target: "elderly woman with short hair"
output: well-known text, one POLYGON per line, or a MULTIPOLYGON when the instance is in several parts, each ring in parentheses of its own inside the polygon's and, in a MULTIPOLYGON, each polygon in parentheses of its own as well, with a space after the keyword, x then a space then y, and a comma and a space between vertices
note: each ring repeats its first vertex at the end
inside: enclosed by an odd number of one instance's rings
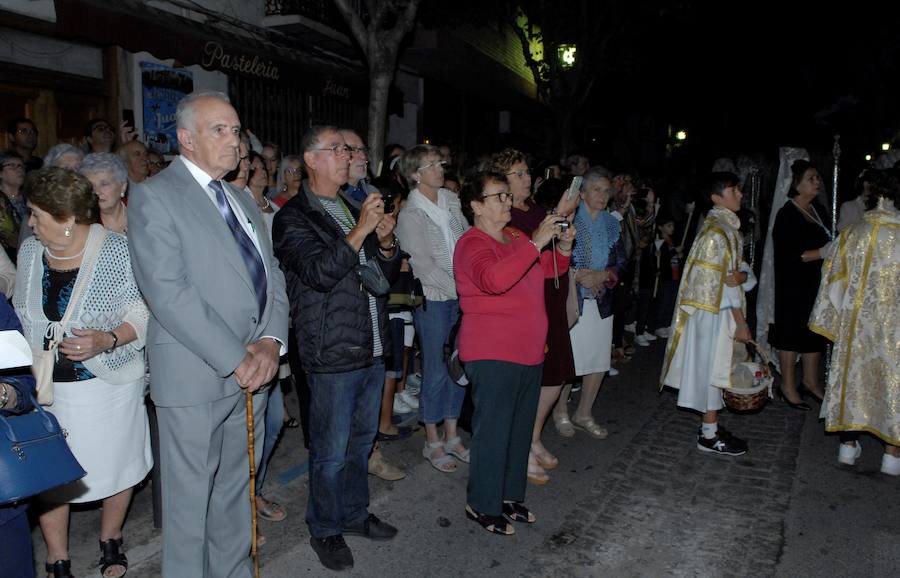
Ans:
POLYGON ((44 167, 50 166, 78 171, 83 161, 85 155, 82 150, 75 146, 67 143, 61 143, 52 147, 47 153, 44 158, 44 167))
POLYGON ((303 174, 303 161, 301 157, 297 155, 287 155, 282 159, 277 176, 277 195, 272 198, 272 202, 280 208, 292 198, 300 192, 302 186, 303 174))
POLYGON ((461 196, 462 207, 474 224, 459 241, 454 257, 454 267, 461 308, 464 313, 459 335, 459 354, 472 385, 472 397, 475 408, 472 420, 472 457, 467 495, 466 515, 491 533, 509 535, 515 533, 508 521, 534 523, 537 517, 524 506, 529 448, 538 403, 548 326, 544 300, 545 280, 567 271, 576 229, 572 227, 561 229, 559 225, 563 218, 552 214, 545 217, 530 236, 509 225, 512 199, 505 174, 488 173, 471 178, 464 187, 461 196), (541 251, 553 238, 558 240, 554 251, 541 251))
POLYGON ((453 268, 454 247, 469 226, 461 211, 459 197, 443 187, 445 163, 438 148, 430 145, 418 145, 406 151, 400 159, 401 172, 413 187, 405 206, 399 215, 396 233, 404 250, 410 255, 410 264, 414 274, 422 282, 427 304, 414 309, 414 325, 420 339, 422 362, 422 381, 420 397, 420 409, 426 432, 426 444, 422 454, 438 471, 451 472, 458 469, 453 457, 468 464, 470 452, 463 446, 457 431, 457 423, 466 391, 449 377, 444 352, 451 331, 459 318, 459 306, 453 268), (444 422, 443 439, 438 431, 438 424, 444 422))
POLYGON ((87 473, 85 478, 40 495, 45 508, 38 519, 47 545, 47 572, 56 578, 70 576, 68 540, 69 504, 103 500, 100 528, 101 574, 108 577, 125 575, 128 563, 122 548, 122 529, 134 486, 144 479, 152 464, 148 419, 143 400, 145 371, 143 349, 149 314, 133 277, 127 239, 96 224, 98 207, 91 183, 84 175, 51 166, 30 173, 25 186, 34 236, 25 240, 20 250, 14 305, 23 326, 24 334, 33 349, 47 348, 47 334, 60 338, 53 374, 54 400, 49 409, 68 432, 67 443, 87 473), (72 312, 66 328, 59 324, 69 308, 72 312))
MULTIPOLYGON (((547 350, 542 371, 542 387, 533 432, 528 465, 528 481, 537 485, 547 484, 550 478, 546 471, 556 468, 559 461, 541 442, 542 431, 546 420, 557 401, 563 386, 575 380, 575 370, 569 333, 567 310, 567 299, 569 291, 569 274, 560 270, 558 274, 546 280, 544 290, 544 303, 549 323, 547 339, 547 350)), ((530 236, 541 224, 549 212, 531 200, 531 173, 524 153, 514 149, 505 149, 491 158, 491 170, 507 177, 512 200, 510 225, 530 236)), ((577 196, 571 201, 564 192, 556 208, 557 215, 566 216, 573 214, 578 205, 577 196)))
POLYGON ((91 183, 98 202, 100 220, 104 227, 117 233, 126 234, 127 230, 127 211, 124 199, 128 184, 127 170, 123 160, 117 155, 110 153, 93 153, 86 156, 79 172, 86 177, 91 183))
POLYGON ((578 230, 572 261, 578 291, 580 315, 570 332, 576 375, 582 376, 582 388, 577 410, 570 421, 566 405, 569 386, 564 388, 554 416, 557 426, 563 435, 572 435, 572 427, 583 430, 596 439, 605 439, 608 431, 595 422, 591 412, 605 374, 610 369, 613 325, 611 291, 625 262, 620 236, 621 230, 618 222, 606 209, 613 190, 611 173, 599 167, 593 167, 586 173, 580 189, 581 201, 574 223, 578 230))

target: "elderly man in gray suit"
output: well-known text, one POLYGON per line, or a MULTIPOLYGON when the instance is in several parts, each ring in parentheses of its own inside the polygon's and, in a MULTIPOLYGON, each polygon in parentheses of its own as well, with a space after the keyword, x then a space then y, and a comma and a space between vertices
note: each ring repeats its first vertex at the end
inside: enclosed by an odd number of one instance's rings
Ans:
MULTIPOLYGON (((255 391, 274 378, 287 338, 288 313, 284 277, 273 254, 263 221, 250 196, 219 180, 239 163, 240 120, 225 94, 205 92, 188 95, 177 105, 176 120, 181 157, 156 176, 133 187, 129 204, 129 242, 135 275, 152 315, 146 336, 151 376, 151 396, 157 408, 160 442, 163 515, 162 573, 165 578, 244 578, 252 576, 249 478, 244 390, 255 391)), ((258 402, 255 413, 261 416, 265 404, 258 402)))

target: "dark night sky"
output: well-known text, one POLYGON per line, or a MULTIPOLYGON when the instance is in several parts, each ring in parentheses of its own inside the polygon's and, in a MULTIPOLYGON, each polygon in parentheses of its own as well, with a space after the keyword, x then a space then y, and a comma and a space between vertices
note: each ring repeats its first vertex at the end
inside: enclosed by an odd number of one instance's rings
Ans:
POLYGON ((595 102, 589 123, 612 128, 624 112, 655 118, 658 128, 670 123, 687 128, 694 145, 717 155, 759 151, 770 152, 786 144, 814 149, 829 149, 833 134, 841 133, 845 151, 860 157, 897 133, 900 98, 898 7, 886 8, 889 3, 842 3, 843 8, 787 0, 770 9, 759 3, 747 3, 737 10, 732 2, 695 2, 687 12, 665 16, 641 32, 638 52, 628 67, 612 74, 593 96, 595 102), (816 113, 829 109, 847 96, 851 104, 817 122, 816 113))

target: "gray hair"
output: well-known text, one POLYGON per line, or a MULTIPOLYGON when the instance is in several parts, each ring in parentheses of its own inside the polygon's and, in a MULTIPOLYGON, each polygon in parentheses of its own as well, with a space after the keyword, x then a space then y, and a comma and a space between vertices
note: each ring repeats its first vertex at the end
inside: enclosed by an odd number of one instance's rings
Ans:
POLYGON ((83 175, 105 172, 110 173, 115 180, 120 183, 126 183, 128 178, 125 164, 121 157, 112 153, 91 153, 84 157, 83 163, 79 172, 83 175))
POLYGON ((67 154, 75 154, 80 160, 84 158, 84 152, 76 146, 66 143, 61 143, 52 147, 47 153, 44 158, 44 166, 56 166, 56 162, 63 156, 67 154))
POLYGON ((583 179, 580 190, 583 191, 587 189, 589 185, 598 180, 604 178, 611 182, 613 179, 613 173, 604 167, 597 165, 592 167, 583 175, 583 179))
POLYGON ((332 125, 313 125, 302 137, 300 143, 300 154, 313 150, 318 146, 320 136, 326 132, 334 132, 340 134, 341 130, 339 127, 332 125))
POLYGON ((433 155, 442 156, 438 147, 430 144, 419 144, 407 150, 401 155, 399 163, 400 169, 400 173, 408 180, 413 180, 412 177, 419 169, 424 158, 429 155, 433 155))
POLYGON ((293 161, 299 161, 301 168, 304 167, 304 163, 302 159, 299 155, 286 155, 282 160, 279 166, 277 177, 276 188, 277 194, 281 193, 286 185, 284 176, 284 172, 288 169, 293 161))
POLYGON ((231 103, 229 98, 225 93, 218 91, 200 91, 191 93, 187 95, 179 101, 176 110, 176 128, 196 132, 195 118, 196 114, 196 104, 199 99, 212 98, 220 100, 230 105, 231 103))

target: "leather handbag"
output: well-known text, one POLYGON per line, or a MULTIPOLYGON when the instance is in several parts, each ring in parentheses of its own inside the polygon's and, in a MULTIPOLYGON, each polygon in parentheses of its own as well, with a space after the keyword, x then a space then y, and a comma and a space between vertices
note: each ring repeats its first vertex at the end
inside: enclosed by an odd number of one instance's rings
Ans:
POLYGON ((79 300, 88 282, 91 278, 99 248, 107 236, 107 232, 103 230, 103 234, 92 236, 87 242, 91 244, 86 249, 76 283, 62 319, 58 323, 54 322, 49 323, 46 337, 49 341, 47 349, 32 349, 33 358, 32 365, 32 372, 35 378, 37 398, 38 403, 42 405, 52 405, 54 400, 53 370, 58 357, 58 346, 63 337, 68 323, 74 308, 74 304, 79 300))
POLYGON ((42 408, 32 395, 35 410, 29 413, 15 416, 0 416, 0 505, 19 501, 82 478, 87 474, 72 453, 65 439, 66 433, 60 426, 55 416, 42 408))
POLYGON ((421 305, 424 301, 424 291, 420 280, 414 277, 411 271, 401 272, 396 283, 391 287, 388 300, 388 305, 415 308, 421 305))

